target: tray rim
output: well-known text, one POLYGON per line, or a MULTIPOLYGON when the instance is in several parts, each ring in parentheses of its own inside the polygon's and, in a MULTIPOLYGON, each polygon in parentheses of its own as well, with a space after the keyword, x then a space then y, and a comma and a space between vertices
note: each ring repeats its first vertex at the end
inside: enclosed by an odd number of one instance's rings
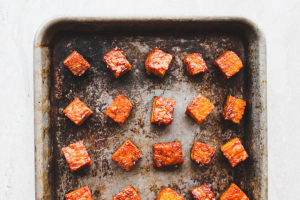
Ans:
POLYGON ((259 60, 260 82, 261 80, 260 89, 261 93, 260 98, 263 110, 260 115, 260 126, 262 138, 261 143, 263 147, 262 164, 261 162, 262 170, 261 190, 262 192, 261 197, 264 199, 268 199, 268 159, 267 136, 267 78, 266 55, 266 40, 263 31, 252 21, 246 18, 242 17, 229 16, 223 17, 198 16, 192 17, 191 16, 187 17, 169 16, 161 17, 153 16, 155 17, 126 16, 108 17, 90 16, 88 17, 84 16, 54 16, 44 22, 38 29, 35 35, 33 45, 34 54, 33 58, 34 92, 34 132, 35 154, 35 199, 45 199, 45 187, 44 176, 48 177, 48 172, 44 165, 45 160, 44 149, 48 147, 48 142, 45 138, 44 132, 47 131, 47 123, 49 126, 48 114, 44 107, 50 106, 47 95, 49 88, 43 83, 48 81, 48 77, 44 75, 42 63, 47 61, 37 61, 41 58, 43 49, 48 47, 43 45, 43 41, 48 31, 56 24, 62 22, 78 22, 76 23, 91 22, 132 21, 140 22, 145 21, 178 21, 196 21, 203 22, 207 21, 230 22, 241 22, 253 29, 258 38, 259 60))

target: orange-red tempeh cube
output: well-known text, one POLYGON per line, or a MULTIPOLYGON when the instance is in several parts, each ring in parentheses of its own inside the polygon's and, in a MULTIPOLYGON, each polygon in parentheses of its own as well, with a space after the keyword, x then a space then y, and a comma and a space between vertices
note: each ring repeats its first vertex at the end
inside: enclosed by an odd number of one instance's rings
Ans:
POLYGON ((116 79, 117 78, 118 78, 124 74, 131 70, 131 65, 123 54, 123 52, 120 47, 116 46, 116 47, 104 55, 103 60, 106 64, 108 69, 112 72, 116 79))
POLYGON ((140 150, 129 140, 126 140, 120 148, 112 155, 112 159, 127 172, 132 168, 141 157, 142 159, 142 154, 140 150))
POLYGON ((88 186, 84 186, 76 190, 65 195, 66 200, 93 200, 92 194, 88 186))
POLYGON ((235 123, 240 124, 240 120, 241 120, 244 113, 245 108, 246 104, 246 101, 230 96, 228 96, 227 99, 226 104, 224 108, 223 114, 223 118, 226 120, 230 120, 235 123))
POLYGON ((75 100, 68 105, 64 110, 63 113, 65 113, 66 116, 77 125, 81 125, 93 112, 82 102, 78 99, 80 98, 75 98, 75 100))
POLYGON ((205 164, 207 165, 211 162, 212 158, 214 155, 216 151, 216 149, 209 146, 209 145, 202 143, 194 141, 194 145, 191 152, 191 159, 195 161, 196 163, 200 164, 199 166, 201 167, 205 165, 205 164))
POLYGON ((145 67, 147 71, 148 76, 149 75, 151 74, 156 76, 160 78, 164 76, 165 73, 168 69, 170 63, 173 57, 171 54, 166 53, 163 51, 157 48, 156 48, 149 53, 145 63, 145 67))
POLYGON ((79 141, 61 149, 72 172, 76 171, 92 164, 92 162, 89 156, 85 146, 82 140, 79 141))
POLYGON ((156 97, 154 100, 152 109, 151 122, 152 123, 157 123, 158 125, 162 124, 165 125, 169 125, 172 123, 173 119, 173 114, 176 103, 176 101, 172 99, 169 99, 160 97, 156 97))
POLYGON ((177 167, 179 163, 180 164, 184 163, 184 161, 181 149, 180 142, 177 141, 166 143, 159 143, 153 144, 153 148, 154 166, 156 167, 169 166, 173 166, 177 167))
POLYGON ((221 147, 221 152, 222 150, 223 154, 228 160, 232 167, 236 166, 238 164, 248 158, 248 155, 243 146, 238 138, 234 138, 229 141, 221 147))
POLYGON ((141 200, 141 198, 137 192, 137 187, 136 190, 133 188, 134 187, 130 185, 128 186, 122 191, 114 197, 113 196, 113 200, 141 200))
POLYGON ((226 51, 226 52, 222 54, 219 58, 214 61, 214 64, 218 67, 219 67, 222 72, 223 76, 228 79, 238 72, 243 66, 241 59, 233 52, 231 51, 226 51))
POLYGON ((190 191, 194 199, 195 200, 216 200, 215 196, 208 185, 205 182, 203 185, 195 188, 191 190, 190 191))
POLYGON ((104 114, 108 116, 120 125, 123 125, 126 120, 129 116, 130 112, 132 108, 133 107, 131 103, 127 98, 122 95, 120 95, 115 98, 115 99, 111 104, 104 114))
POLYGON ((184 61, 187 70, 190 75, 195 75, 200 73, 203 72, 207 71, 207 67, 205 62, 201 54, 197 53, 193 53, 185 56, 184 61))
POLYGON ((198 94, 197 96, 192 102, 188 107, 187 105, 186 111, 185 113, 191 117, 194 121, 198 123, 202 123, 212 111, 213 110, 215 109, 215 106, 206 98, 201 94, 198 94))
POLYGON ((72 54, 71 54, 65 59, 63 63, 73 74, 77 76, 81 76, 89 67, 90 69, 90 65, 77 51, 73 51, 72 54))
POLYGON ((243 191, 237 186, 233 183, 232 183, 228 189, 221 195, 220 200, 249 200, 249 199, 243 191))
POLYGON ((156 200, 184 200, 183 196, 182 196, 173 190, 168 187, 164 187, 160 192, 157 197, 156 200))

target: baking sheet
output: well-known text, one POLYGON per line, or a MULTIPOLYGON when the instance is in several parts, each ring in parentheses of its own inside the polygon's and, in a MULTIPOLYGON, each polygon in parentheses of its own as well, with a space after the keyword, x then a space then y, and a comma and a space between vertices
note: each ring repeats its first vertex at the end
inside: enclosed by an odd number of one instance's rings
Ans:
POLYGON ((206 182, 217 197, 234 181, 251 199, 267 199, 266 97, 265 60, 265 43, 260 31, 247 20, 234 18, 222 19, 201 18, 195 19, 108 19, 86 18, 59 18, 51 21, 42 27, 35 39, 35 95, 36 176, 36 199, 62 199, 65 194, 84 185, 89 185, 95 199, 109 199, 130 184, 138 188, 141 199, 155 199, 162 186, 169 186, 187 199, 192 199, 189 190, 206 182), (175 140, 181 141, 185 164, 177 168, 170 167, 159 169, 153 167, 152 144, 159 142, 170 142, 175 140), (93 163, 91 166, 72 174, 60 150, 60 148, 83 139, 93 163), (156 95, 177 100, 173 124, 167 127, 150 124, 152 103, 156 95), (144 156, 127 174, 111 159, 111 155, 126 139, 130 139, 142 152, 144 156), (162 79, 146 75, 144 63, 149 52, 157 47, 175 56, 174 57, 167 72, 162 79), (116 80, 102 61, 103 55, 117 45, 121 47, 132 66, 133 70, 116 80), (197 124, 184 113, 186 107, 198 93, 203 93, 216 107, 203 124, 197 124), (232 50, 242 59, 244 67, 240 72, 228 80, 224 78, 212 62, 226 50, 232 50), (118 94, 126 96, 134 105, 129 117, 123 126, 119 126, 103 113, 118 94), (240 138, 250 157, 233 169, 219 149, 221 145, 234 137, 240 138), (240 126, 222 119, 221 114, 228 94, 246 100, 247 104, 244 116, 240 126), (63 110, 76 96, 95 112, 80 126, 76 125, 63 115, 63 110), (194 139, 218 149, 210 165, 201 168, 189 158, 194 139), (77 50, 91 65, 82 77, 76 77, 61 63, 73 50, 77 50), (195 76, 189 76, 183 63, 184 56, 193 52, 201 53, 208 67, 208 71, 195 76))

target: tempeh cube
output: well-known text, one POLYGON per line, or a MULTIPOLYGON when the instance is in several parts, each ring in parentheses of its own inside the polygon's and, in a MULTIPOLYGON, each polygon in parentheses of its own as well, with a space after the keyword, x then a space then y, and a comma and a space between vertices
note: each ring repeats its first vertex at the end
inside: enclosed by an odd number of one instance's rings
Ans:
POLYGON ((120 148, 112 155, 112 159, 121 167, 127 172, 133 167, 140 158, 142 158, 142 154, 140 150, 129 140, 126 140, 120 148))
POLYGON ((71 54, 65 59, 63 63, 73 74, 77 76, 81 76, 89 67, 90 69, 90 65, 77 51, 73 51, 72 54, 71 54))
POLYGON ((136 190, 133 188, 134 187, 130 185, 128 186, 122 191, 114 197, 113 196, 113 200, 141 200, 141 198, 137 192, 137 187, 136 190))
POLYGON ((200 73, 203 72, 207 71, 207 67, 205 61, 203 59, 201 54, 197 53, 193 53, 185 56, 184 61, 187 70, 190 75, 195 75, 200 73))
POLYGON ((61 149, 71 170, 71 172, 74 172, 79 170, 83 168, 92 164, 92 162, 89 156, 85 146, 82 140, 81 140, 77 142, 69 145, 68 146, 61 149))
POLYGON ((160 78, 164 76, 165 73, 168 69, 170 63, 173 57, 171 54, 166 53, 163 51, 157 48, 156 48, 149 53, 145 63, 145 67, 147 71, 148 76, 149 75, 151 74, 156 76, 160 78))
POLYGON ((215 108, 215 106, 206 98, 201 94, 198 94, 197 96, 192 102, 188 107, 187 105, 186 111, 185 113, 191 117, 194 121, 198 123, 202 123, 207 117, 215 108))
POLYGON ((229 141, 221 147, 221 152, 222 150, 223 154, 228 160, 232 167, 234 167, 241 162, 248 158, 248 155, 243 146, 238 138, 235 138, 229 141))
POLYGON ((92 194, 88 186, 84 186, 76 190, 65 195, 66 200, 93 200, 92 194))
POLYGON ((173 119, 173 114, 176 103, 176 101, 172 99, 164 98, 160 97, 156 97, 154 100, 152 109, 151 122, 151 123, 155 123, 159 125, 161 124, 165 125, 169 125, 172 123, 173 119))
POLYGON ((216 149, 209 146, 209 145, 194 141, 194 145, 191 154, 191 159, 195 161, 196 163, 200 164, 199 166, 201 167, 205 165, 205 164, 207 165, 211 162, 212 158, 214 155, 216 151, 216 149))
POLYGON ((93 112, 82 102, 78 99, 80 98, 75 98, 75 100, 68 105, 64 110, 63 113, 65 113, 66 116, 77 125, 81 125, 93 112))
POLYGON ((249 199, 243 191, 237 186, 233 183, 231 183, 230 187, 221 195, 220 200, 249 200, 249 199))
POLYGON ((120 95, 115 98, 115 99, 111 104, 104 114, 108 116, 120 125, 123 125, 126 120, 129 116, 130 112, 132 108, 133 107, 131 103, 127 98, 122 95, 120 95))
POLYGON ((184 200, 183 196, 182 196, 173 190, 168 187, 164 187, 160 192, 157 197, 156 200, 184 200))
POLYGON ((131 70, 131 65, 123 54, 123 52, 120 47, 116 46, 116 47, 104 55, 103 60, 106 64, 108 69, 112 72, 116 79, 120 77, 124 74, 131 70))
POLYGON ((177 167, 179 163, 180 164, 184 163, 184 161, 181 149, 180 142, 177 141, 166 143, 159 143, 153 144, 153 148, 154 166, 156 167, 169 166, 173 166, 177 167))
POLYGON ((243 66, 241 59, 232 51, 226 51, 226 52, 222 54, 219 58, 214 61, 214 64, 218 67, 219 67, 222 72, 223 76, 228 79, 238 72, 243 66))
POLYGON ((240 124, 240 120, 241 120, 244 113, 245 108, 246 104, 246 101, 230 96, 228 96, 227 99, 226 104, 224 108, 223 114, 223 118, 226 120, 230 120, 235 123, 240 124))
POLYGON ((203 185, 195 188, 191 190, 190 191, 190 192, 192 195, 194 199, 195 200, 216 200, 215 196, 208 185, 205 182, 203 185))

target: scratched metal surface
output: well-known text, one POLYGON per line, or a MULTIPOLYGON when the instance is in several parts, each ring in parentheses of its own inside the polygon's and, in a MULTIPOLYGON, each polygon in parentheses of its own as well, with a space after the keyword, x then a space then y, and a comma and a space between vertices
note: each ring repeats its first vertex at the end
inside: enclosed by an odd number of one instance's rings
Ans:
POLYGON ((89 31, 77 32, 76 27, 80 27, 80 22, 74 23, 72 31, 66 30, 52 35, 46 46, 48 51, 47 58, 49 69, 45 72, 47 76, 49 126, 47 130, 47 139, 51 153, 47 154, 48 164, 47 176, 42 176, 52 192, 46 194, 52 199, 63 199, 65 194, 84 185, 89 185, 95 199, 110 199, 128 185, 138 187, 140 196, 144 199, 155 199, 162 186, 169 186, 187 199, 192 199, 189 190, 206 182, 218 198, 233 181, 247 194, 250 199, 264 199, 266 176, 261 166, 262 159, 267 156, 261 127, 256 128, 255 120, 259 120, 264 111, 260 98, 265 98, 254 94, 262 87, 256 74, 257 46, 251 46, 252 40, 238 31, 229 31, 225 28, 216 31, 213 26, 210 31, 192 28, 192 26, 175 28, 171 31, 161 24, 143 30, 140 25, 132 23, 129 27, 117 28, 116 24, 94 27, 89 31), (183 153, 185 164, 175 168, 171 167, 159 169, 153 167, 152 144, 160 142, 170 142, 176 140, 180 141, 183 153), (71 173, 67 164, 61 152, 61 148, 83 139, 93 163, 92 165, 75 173, 71 173), (150 118, 153 99, 157 96, 175 99, 176 103, 173 123, 167 127, 150 124, 150 118), (165 76, 160 79, 147 75, 144 65, 148 52, 157 47, 173 55, 174 57, 165 76), (130 139, 143 153, 143 157, 127 174, 110 157, 126 139, 130 139), (117 45, 121 47, 132 66, 132 70, 116 80, 102 61, 103 55, 117 45), (203 124, 197 124, 184 113, 186 107, 198 93, 203 93, 216 107, 203 124), (242 59, 244 67, 240 72, 228 80, 223 78, 219 70, 212 62, 226 50, 232 50, 242 59), (123 126, 119 126, 103 113, 118 94, 126 96, 133 103, 133 108, 129 117, 123 126), (240 138, 250 156, 247 160, 232 168, 220 150, 221 146, 230 139, 235 137, 240 138), (240 125, 222 119, 222 112, 227 95, 231 95, 246 100, 247 104, 244 116, 240 125), (75 125, 61 112, 76 96, 95 112, 80 126, 75 125), (210 165, 201 168, 189 158, 194 139, 218 149, 210 165), (75 77, 63 64, 63 60, 74 50, 78 51, 91 65, 82 77, 75 77), (183 63, 184 56, 193 52, 201 53, 208 67, 207 72, 194 76, 189 76, 183 63))

